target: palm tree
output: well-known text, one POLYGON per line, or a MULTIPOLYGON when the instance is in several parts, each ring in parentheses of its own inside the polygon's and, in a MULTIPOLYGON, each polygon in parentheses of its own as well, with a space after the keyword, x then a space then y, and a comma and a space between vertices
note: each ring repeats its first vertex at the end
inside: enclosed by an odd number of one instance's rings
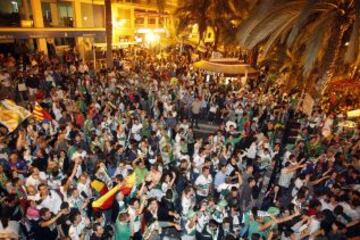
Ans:
POLYGON ((106 22, 106 37, 107 49, 106 53, 107 65, 108 68, 112 68, 113 64, 112 49, 112 17, 111 4, 111 0, 105 0, 105 4, 106 22))
POLYGON ((178 28, 178 32, 183 32, 187 30, 189 26, 196 24, 198 25, 198 29, 200 40, 203 40, 208 27, 210 27, 214 30, 215 36, 215 40, 214 44, 216 48, 220 40, 224 42, 232 41, 231 36, 234 36, 234 29, 236 29, 239 21, 243 20, 247 15, 250 9, 256 1, 246 0, 185 0, 179 8, 177 9, 176 14, 179 20, 178 28))
POLYGON ((339 63, 344 64, 359 64, 359 38, 360 4, 360 0, 264 0, 252 13, 248 20, 244 22, 240 28, 239 35, 240 44, 250 49, 255 47, 261 45, 266 56, 272 48, 273 49, 282 44, 296 54, 302 67, 303 76, 307 77, 316 70, 321 76, 318 82, 324 91, 329 82, 334 76, 339 63))

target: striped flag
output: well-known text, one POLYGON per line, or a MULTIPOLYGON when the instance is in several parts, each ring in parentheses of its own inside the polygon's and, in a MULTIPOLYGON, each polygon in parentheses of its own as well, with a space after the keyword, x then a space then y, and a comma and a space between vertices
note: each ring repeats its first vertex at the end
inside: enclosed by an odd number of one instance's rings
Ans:
POLYGON ((33 110, 32 115, 36 120, 41 121, 47 120, 51 121, 52 120, 52 116, 45 110, 41 107, 39 103, 36 102, 33 110))
POLYGON ((120 186, 118 185, 109 190, 106 185, 102 182, 98 180, 95 180, 91 182, 91 186, 94 190, 98 192, 100 196, 97 200, 93 201, 92 204, 93 209, 99 209, 104 210, 110 208, 112 205, 116 195, 116 193, 120 191, 124 196, 128 196, 132 191, 136 191, 134 190, 134 186, 136 190, 136 175, 134 172, 125 178, 125 180, 124 184, 120 186))
POLYGON ((13 132, 18 126, 18 125, 31 115, 29 111, 22 107, 17 105, 11 100, 6 99, 1 101, 0 102, 0 123, 5 126, 8 130, 9 132, 13 132))

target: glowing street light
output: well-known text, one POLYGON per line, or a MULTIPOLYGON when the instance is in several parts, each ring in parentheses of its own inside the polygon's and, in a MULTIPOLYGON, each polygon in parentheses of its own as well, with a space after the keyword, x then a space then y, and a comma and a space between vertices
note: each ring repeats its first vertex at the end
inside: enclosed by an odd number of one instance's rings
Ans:
POLYGON ((145 34, 145 40, 150 46, 153 43, 159 42, 160 38, 160 36, 159 35, 152 32, 149 32, 145 34))

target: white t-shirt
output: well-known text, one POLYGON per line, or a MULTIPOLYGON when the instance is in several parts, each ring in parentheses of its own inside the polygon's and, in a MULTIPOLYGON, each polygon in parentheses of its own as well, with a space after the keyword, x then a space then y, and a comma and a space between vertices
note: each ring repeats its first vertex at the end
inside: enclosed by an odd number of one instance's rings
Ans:
POLYGON ((62 200, 58 193, 52 190, 49 190, 49 195, 36 207, 39 209, 46 207, 47 208, 53 213, 56 214, 59 212, 62 201, 62 200))
POLYGON ((90 185, 90 180, 86 180, 88 181, 84 184, 80 182, 77 184, 77 188, 79 192, 79 193, 84 192, 88 197, 89 198, 93 197, 92 196, 92 191, 90 185))
POLYGON ((212 177, 210 174, 207 178, 202 174, 196 179, 195 184, 199 189, 196 191, 199 196, 207 197, 209 195, 210 187, 210 186, 212 182, 212 177))
POLYGON ((339 205, 341 205, 343 208, 344 209, 344 213, 350 217, 353 221, 358 220, 360 219, 360 209, 359 207, 355 208, 355 209, 351 207, 348 203, 344 202, 340 202, 339 205))
POLYGON ((140 131, 142 129, 143 125, 140 123, 138 124, 134 124, 131 129, 131 133, 134 134, 135 138, 137 141, 141 140, 140 131))
POLYGON ((295 186, 294 187, 292 190, 292 196, 294 197, 298 192, 303 185, 303 181, 299 178, 297 178, 294 183, 295 186))
POLYGON ((39 176, 40 179, 37 179, 32 176, 32 175, 27 178, 25 184, 27 187, 30 186, 34 186, 36 189, 38 186, 41 182, 41 181, 45 181, 47 177, 45 173, 40 171, 39 176))
POLYGON ((68 233, 71 240, 80 240, 80 236, 82 233, 85 227, 85 224, 83 220, 82 222, 81 222, 76 226, 75 226, 72 224, 69 229, 69 233, 68 233))
POLYGON ((285 173, 285 168, 281 170, 280 178, 279 179, 278 183, 281 187, 288 188, 289 188, 291 181, 292 177, 293 179, 294 173, 294 172, 285 173))
MULTIPOLYGON (((309 231, 310 235, 314 233, 320 229, 320 221, 319 221, 313 217, 310 220, 309 227, 309 231)), ((310 237, 309 240, 313 240, 315 238, 310 237)))
POLYGON ((201 155, 196 154, 194 157, 193 161, 195 169, 194 167, 193 171, 196 173, 200 173, 200 170, 205 161, 205 157, 199 156, 201 155))
POLYGON ((253 142, 247 150, 246 148, 246 157, 251 158, 249 159, 254 159, 256 158, 257 150, 257 146, 255 142, 254 143, 253 142))
POLYGON ((183 216, 187 216, 187 215, 189 211, 190 210, 191 210, 194 205, 194 202, 192 198, 187 198, 189 197, 182 196, 181 201, 182 210, 182 214, 183 216))
POLYGON ((135 233, 139 231, 140 231, 141 227, 141 223, 140 218, 138 215, 137 217, 136 210, 131 207, 128 208, 128 212, 130 219, 130 225, 133 229, 134 234, 135 233))

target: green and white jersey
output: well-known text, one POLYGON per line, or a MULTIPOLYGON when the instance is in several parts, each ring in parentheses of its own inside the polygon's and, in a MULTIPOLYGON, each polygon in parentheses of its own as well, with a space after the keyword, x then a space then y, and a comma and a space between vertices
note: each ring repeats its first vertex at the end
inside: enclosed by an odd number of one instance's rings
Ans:
POLYGON ((209 195, 210 188, 212 181, 212 176, 210 175, 207 177, 206 177, 202 174, 196 179, 195 184, 196 188, 197 186, 197 190, 196 192, 199 196, 206 197, 209 195))
POLYGON ((128 213, 130 218, 130 226, 132 229, 132 230, 134 233, 140 231, 141 227, 141 219, 139 215, 137 214, 135 209, 130 206, 128 209, 128 213))
POLYGON ((185 231, 182 237, 180 238, 183 240, 195 240, 196 238, 196 224, 195 224, 191 227, 190 225, 190 221, 188 221, 185 225, 185 231))

